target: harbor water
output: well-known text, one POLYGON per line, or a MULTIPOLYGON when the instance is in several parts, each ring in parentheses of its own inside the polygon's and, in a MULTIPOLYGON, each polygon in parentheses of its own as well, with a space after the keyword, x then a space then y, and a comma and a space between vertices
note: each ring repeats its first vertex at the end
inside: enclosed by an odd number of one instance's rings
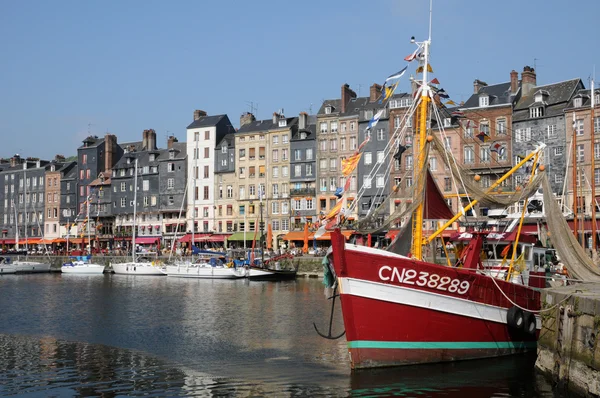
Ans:
MULTIPOLYGON (((327 330, 331 303, 319 279, 308 279, 286 282, 252 282, 245 280, 204 280, 114 275, 85 276, 81 275, 42 274, 38 275, 7 275, 0 277, 0 395, 37 397, 54 396, 252 396, 311 397, 322 396, 387 397, 565 397, 534 371, 535 356, 523 356, 458 363, 351 372, 344 338, 334 341, 321 338, 314 332, 313 321, 323 330, 327 330)), ((333 334, 338 334, 343 328, 339 306, 333 324, 333 334)))

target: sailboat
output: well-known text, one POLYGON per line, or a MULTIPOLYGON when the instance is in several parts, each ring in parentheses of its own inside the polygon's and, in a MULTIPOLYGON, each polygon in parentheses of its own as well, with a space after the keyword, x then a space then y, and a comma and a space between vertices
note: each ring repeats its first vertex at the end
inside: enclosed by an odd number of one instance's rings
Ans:
POLYGON ((134 198, 133 202, 134 210, 132 236, 132 261, 124 263, 110 263, 115 274, 142 275, 166 275, 166 267, 163 266, 154 261, 139 261, 136 257, 136 227, 137 205, 137 187, 138 165, 138 158, 135 159, 134 178, 134 198))
MULTIPOLYGON (((465 239, 465 247, 455 264, 444 265, 425 259, 425 248, 479 201, 475 199, 456 216, 447 206, 428 169, 428 153, 430 149, 443 153, 448 169, 458 175, 460 166, 432 130, 429 118, 434 115, 441 129, 439 98, 435 88, 429 85, 428 72, 432 72, 429 62, 430 38, 422 42, 415 42, 417 49, 407 61, 417 60, 422 77, 413 103, 405 120, 405 127, 412 114, 417 114, 416 158, 412 203, 402 212, 394 211, 388 222, 405 217, 409 219, 388 250, 348 244, 338 228, 331 232, 332 247, 324 260, 329 263, 340 298, 351 367, 355 369, 440 362, 501 356, 535 350, 541 327, 541 306, 538 274, 531 264, 533 242, 520 239, 522 219, 516 232, 510 237, 504 235, 490 237, 490 231, 471 231, 465 239), (491 238, 510 245, 504 256, 506 267, 499 272, 497 262, 483 262, 485 246, 491 238), (448 220, 443 226, 429 236, 425 236, 423 227, 425 219, 448 220)), ((543 155, 544 144, 540 144, 536 149, 481 194, 483 198, 490 199, 497 187, 518 169, 532 161, 534 166, 529 185, 519 196, 527 204, 527 197, 536 190, 545 174, 539 158, 543 155)), ((329 335, 320 334, 328 338, 338 338, 344 335, 332 336, 330 323, 329 335)), ((403 72, 389 78, 399 79, 403 72)), ((390 142, 396 142, 397 134, 390 142)))
MULTIPOLYGON (((61 273, 76 274, 103 274, 105 267, 104 265, 93 263, 91 260, 91 255, 83 256, 73 256, 70 261, 63 264, 61 268, 61 273)), ((90 204, 91 196, 88 196, 86 200, 86 222, 88 239, 88 243, 91 251, 90 226, 90 204)))
MULTIPOLYGON (((289 255, 276 256, 268 259, 264 259, 264 246, 262 240, 262 229, 264 225, 263 218, 263 204, 262 200, 264 196, 264 191, 259 188, 260 212, 261 240, 261 247, 260 251, 262 259, 249 263, 247 279, 257 281, 273 281, 294 280, 297 275, 297 269, 284 269, 280 267, 280 262, 289 257, 289 255)), ((267 239, 267 245, 270 245, 272 240, 272 231, 270 223, 268 226, 267 239)))
MULTIPOLYGON (((8 257, 4 259, 5 263, 5 267, 3 273, 10 273, 9 269, 13 269, 15 273, 33 273, 50 272, 50 263, 44 263, 35 261, 21 260, 18 257, 16 261, 9 257, 8 257)), ((13 205, 15 210, 16 234, 16 249, 19 250, 19 229, 17 213, 17 209, 13 201, 13 205)), ((27 257, 28 253, 27 232, 27 201, 25 201, 25 237, 26 245, 25 256, 27 257)), ((27 184, 24 184, 25 190, 25 196, 27 196, 27 184)), ((26 172, 22 178, 26 179, 26 172)))

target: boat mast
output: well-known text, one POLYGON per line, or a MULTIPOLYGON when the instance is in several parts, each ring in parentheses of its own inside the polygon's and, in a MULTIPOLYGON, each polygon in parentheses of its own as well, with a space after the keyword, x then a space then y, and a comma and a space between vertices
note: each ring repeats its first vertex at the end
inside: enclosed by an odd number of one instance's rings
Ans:
POLYGON ((192 257, 193 257, 193 248, 195 245, 194 238, 195 240, 196 215, 196 204, 197 188, 197 184, 196 180, 198 177, 198 165, 199 149, 198 151, 199 132, 195 132, 194 135, 195 144, 194 157, 195 160, 194 165, 194 170, 192 174, 193 182, 193 198, 192 221, 192 229, 191 244, 190 248, 192 257))
POLYGON ((577 210, 578 204, 578 197, 577 182, 578 175, 576 166, 577 162, 576 125, 576 120, 575 113, 573 113, 573 127, 572 150, 573 176, 573 182, 572 180, 573 188, 573 204, 574 224, 573 229, 576 240, 579 242, 578 229, 578 214, 577 210))
MULTIPOLYGON (((24 171, 23 179, 24 191, 24 198, 23 198, 25 203, 24 218, 24 228, 25 244, 26 254, 28 254, 28 237, 27 230, 28 226, 27 207, 27 202, 26 198, 27 192, 26 175, 26 171, 24 171)), ((27 166, 27 161, 25 161, 25 170, 27 166)))
MULTIPOLYGON (((428 84, 429 52, 429 48, 431 40, 431 22, 432 0, 430 0, 430 20, 429 37, 426 41, 419 43, 423 48, 424 62, 422 66, 423 70, 421 89, 422 89, 421 98, 421 103, 419 104, 418 135, 418 159, 416 171, 417 188, 416 192, 424 195, 424 188, 426 181, 423 177, 426 164, 425 153, 422 149, 425 147, 427 134, 427 114, 430 98, 429 99, 430 89, 428 84)), ((424 257, 422 256, 423 236, 423 220, 424 202, 422 201, 415 210, 413 221, 413 239, 411 252, 413 257, 420 260, 424 257)))
POLYGON ((88 242, 89 248, 88 255, 91 255, 92 250, 90 232, 90 220, 89 216, 90 212, 90 205, 91 195, 88 195, 87 198, 86 212, 87 214, 87 223, 86 221, 87 228, 88 242))
POLYGON ((594 80, 592 77, 591 84, 591 144, 591 170, 592 178, 591 191, 592 199, 591 201, 592 207, 591 211, 592 215, 592 258, 595 259, 596 255, 596 203, 595 188, 596 184, 595 171, 595 142, 594 138, 595 130, 595 117, 594 119, 595 103, 594 80))
POLYGON ((132 240, 132 262, 135 263, 136 259, 135 260, 136 244, 135 245, 136 238, 136 227, 137 205, 137 188, 138 166, 138 161, 137 156, 135 160, 134 175, 134 194, 133 207, 134 215, 133 219, 132 240))

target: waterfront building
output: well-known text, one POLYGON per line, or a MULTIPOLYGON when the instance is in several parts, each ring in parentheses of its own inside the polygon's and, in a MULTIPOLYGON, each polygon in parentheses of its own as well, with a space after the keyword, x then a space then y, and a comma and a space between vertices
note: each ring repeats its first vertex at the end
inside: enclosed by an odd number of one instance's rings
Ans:
POLYGON ((183 237, 186 233, 186 222, 187 200, 186 190, 191 189, 188 183, 188 179, 187 146, 185 142, 181 143, 173 136, 169 136, 167 144, 167 150, 161 153, 158 158, 159 176, 159 210, 162 215, 163 226, 162 228, 163 246, 170 249, 177 240, 183 237))
MULTIPOLYGON (((512 124, 513 110, 513 104, 519 99, 519 87, 516 72, 512 71, 509 82, 490 85, 478 79, 474 80, 473 93, 463 105, 459 106, 459 110, 464 115, 460 120, 461 132, 459 152, 454 154, 461 164, 480 177, 479 183, 482 188, 488 188, 499 178, 512 168, 513 142, 511 138, 510 128, 512 124)), ((514 191, 513 178, 508 178, 501 185, 496 192, 500 194, 514 191)), ((460 207, 468 206, 469 198, 464 194, 461 198, 460 207)), ((459 189, 459 193, 466 194, 463 189, 459 189)), ((480 209, 484 214, 488 210, 480 209)))
POLYGON ((4 163, 3 169, 0 173, 0 188, 4 198, 0 203, 0 216, 3 245, 15 245, 17 237, 21 247, 32 244, 36 244, 44 235, 45 187, 45 166, 50 162, 30 157, 25 159, 18 155, 14 155, 8 164, 4 163))
POLYGON ((223 245, 225 238, 230 236, 235 230, 238 213, 237 199, 239 186, 236 174, 235 149, 235 137, 233 133, 225 135, 215 148, 215 184, 217 215, 216 234, 207 238, 207 242, 223 245))
MULTIPOLYGON (((562 195, 567 162, 567 142, 571 142, 572 134, 572 129, 566 127, 571 125, 571 121, 564 112, 571 100, 584 86, 580 78, 572 79, 556 83, 541 85, 536 85, 536 72, 531 68, 526 66, 522 73, 520 94, 514 108, 512 125, 513 135, 513 151, 515 164, 520 160, 517 156, 522 156, 532 151, 538 143, 546 144, 543 160, 550 183, 554 192, 562 195)), ((515 174, 515 185, 521 185, 528 178, 527 169, 515 174)), ((516 79, 516 72, 513 71, 516 79)))
POLYGON ((218 142, 222 140, 225 135, 235 131, 227 115, 208 116, 206 112, 197 109, 194 113, 194 120, 187 128, 187 153, 192 155, 187 157, 191 178, 191 185, 188 189, 187 208, 187 231, 201 232, 206 234, 214 232, 216 223, 215 214, 215 167, 214 150, 218 142))
MULTIPOLYGON (((116 247, 129 249, 133 232, 134 216, 134 197, 136 197, 135 207, 136 213, 135 225, 136 229, 136 244, 142 244, 153 245, 158 244, 162 236, 162 216, 159 210, 159 157, 167 157, 166 151, 157 149, 156 142, 156 134, 153 129, 143 130, 143 138, 141 142, 123 143, 124 153, 120 160, 113 166, 111 179, 112 193, 112 214, 115 218, 115 225, 114 238, 116 247), (137 186, 135 186, 135 175, 136 159, 137 161, 137 186)), ((99 193, 98 189, 93 193, 99 193)))
MULTIPOLYGON (((302 229, 303 220, 312 224, 318 220, 317 208, 316 187, 317 170, 316 165, 316 116, 309 116, 306 112, 301 112, 298 121, 298 129, 292 133, 292 137, 290 141, 290 183, 291 213, 290 220, 294 230, 302 229)), ((273 228, 280 226, 279 220, 273 220, 273 228)), ((275 208, 281 211, 282 217, 286 214, 284 209, 275 208)), ((281 229, 286 231, 285 225, 281 229)), ((273 149, 273 155, 277 149, 273 149)), ((280 222, 285 223, 284 218, 280 222)))
MULTIPOLYGON (((575 202, 579 219, 583 215, 587 221, 579 220, 578 224, 579 236, 583 232, 585 247, 589 248, 591 243, 592 229, 592 207, 595 206, 596 220, 600 211, 600 89, 594 88, 594 93, 589 89, 579 87, 570 100, 564 110, 564 125, 566 136, 566 143, 562 151, 570 155, 566 162, 568 166, 565 171, 566 205, 566 210, 574 209, 575 202), (594 116, 592 121, 592 95, 594 95, 594 116), (594 185, 596 197, 592 196, 592 184, 594 185), (575 170, 577 177, 575 177, 573 167, 575 160, 575 170), (594 160, 594 165, 592 170, 592 155, 594 160), (573 139, 575 139, 575 148, 573 148, 573 139), (574 179, 576 183, 574 188, 574 179)), ((568 222, 574 227, 573 219, 568 222)), ((600 239, 596 238, 596 244, 600 243, 600 239)), ((600 230, 597 226, 596 231, 600 230)))
POLYGON ((272 247, 277 248, 281 239, 289 230, 290 205, 289 192, 290 168, 290 138, 298 126, 298 118, 286 118, 282 112, 274 112, 272 119, 256 120, 249 113, 235 136, 236 160, 239 182, 239 196, 237 225, 240 234, 236 234, 229 238, 228 242, 236 241, 247 244, 251 244, 252 240, 261 241, 260 229, 261 209, 264 226, 263 235, 267 233, 267 225, 271 223, 273 236, 272 247))
MULTIPOLYGON (((341 99, 326 99, 321 106, 317 114, 316 136, 317 142, 317 169, 318 196, 317 211, 321 214, 328 214, 336 204, 337 198, 334 194, 344 179, 341 173, 341 160, 352 156, 358 148, 359 114, 357 107, 356 93, 347 84, 343 84, 341 88, 341 99)), ((347 195, 348 200, 347 205, 351 206, 357 191, 357 169, 351 175, 351 185, 347 195)), ((348 216, 350 220, 356 217, 356 210, 348 216)))
POLYGON ((44 239, 45 243, 49 243, 54 240, 61 238, 62 231, 65 227, 65 222, 60 219, 64 216, 70 217, 75 211, 77 204, 76 205, 75 187, 70 186, 75 184, 70 181, 63 185, 63 178, 70 175, 74 176, 77 169, 77 163, 74 161, 66 162, 64 156, 56 155, 55 159, 46 165, 45 182, 45 194, 46 198, 45 205, 45 218, 44 239), (67 183, 71 194, 62 195, 63 188, 67 189, 67 183))

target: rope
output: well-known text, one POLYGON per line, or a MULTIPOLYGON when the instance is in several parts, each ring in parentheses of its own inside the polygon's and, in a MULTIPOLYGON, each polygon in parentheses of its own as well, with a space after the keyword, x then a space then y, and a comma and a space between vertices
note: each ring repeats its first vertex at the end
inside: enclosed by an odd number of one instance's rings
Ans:
POLYGON ((553 306, 545 309, 535 310, 527 309, 518 305, 514 301, 510 299, 500 287, 497 283, 494 277, 486 275, 487 276, 492 280, 495 285, 505 298, 514 306, 524 311, 527 311, 536 314, 540 314, 546 312, 548 312, 554 309, 564 302, 572 297, 572 294, 567 295, 564 299, 557 303, 553 306))

